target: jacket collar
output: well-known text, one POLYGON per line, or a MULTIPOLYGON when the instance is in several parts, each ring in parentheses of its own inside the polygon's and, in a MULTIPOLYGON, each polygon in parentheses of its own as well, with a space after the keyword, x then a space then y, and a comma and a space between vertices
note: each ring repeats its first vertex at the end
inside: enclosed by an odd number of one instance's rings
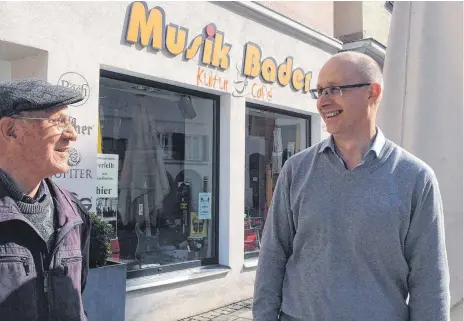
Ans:
MULTIPOLYGON (((58 215, 58 225, 61 227, 74 220, 82 220, 77 210, 69 196, 54 182, 51 179, 47 178, 41 183, 46 183, 54 200, 58 215)), ((22 220, 28 222, 22 214, 15 202, 8 194, 7 189, 0 183, 0 222, 16 219, 22 220)))

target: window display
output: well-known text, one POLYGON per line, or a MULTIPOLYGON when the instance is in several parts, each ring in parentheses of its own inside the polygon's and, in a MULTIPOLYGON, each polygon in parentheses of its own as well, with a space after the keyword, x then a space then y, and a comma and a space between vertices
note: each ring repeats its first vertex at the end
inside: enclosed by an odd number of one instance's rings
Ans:
POLYGON ((261 236, 277 178, 285 162, 288 158, 309 146, 309 117, 302 118, 266 110, 254 105, 248 105, 246 109, 246 119, 245 200, 244 227, 245 231, 244 248, 247 256, 257 255, 261 244, 261 236))
POLYGON ((101 189, 97 203, 97 213, 106 221, 116 226, 115 237, 119 244, 119 259, 127 264, 130 271, 214 258, 216 254, 216 221, 214 201, 215 197, 215 175, 213 167, 215 156, 215 100, 134 83, 107 77, 100 77, 100 101, 99 116, 101 149, 98 157, 105 160, 105 164, 99 163, 99 174, 98 183, 101 189))

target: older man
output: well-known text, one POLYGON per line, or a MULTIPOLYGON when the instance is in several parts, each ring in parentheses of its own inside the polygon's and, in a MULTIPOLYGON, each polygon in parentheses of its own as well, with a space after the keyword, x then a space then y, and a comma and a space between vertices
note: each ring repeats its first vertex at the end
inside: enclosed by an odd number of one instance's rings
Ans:
POLYGON ((381 321, 449 321, 450 298, 449 293, 449 276, 445 244, 442 202, 436 176, 430 167, 386 138, 376 124, 376 115, 382 93, 382 74, 377 64, 368 56, 352 52, 344 52, 331 57, 319 74, 317 89, 312 91, 320 114, 331 137, 295 155, 286 162, 277 183, 263 238, 256 278, 253 312, 255 321, 281 320, 321 321, 370 320, 381 321))
POLYGON ((16 81, 0 82, 0 285, 0 320, 87 320, 82 304, 81 294, 84 289, 88 268, 90 222, 88 214, 76 198, 52 182, 48 177, 68 171, 68 151, 70 143, 76 140, 77 135, 70 123, 69 113, 67 105, 81 101, 83 97, 79 92, 38 80, 22 80, 16 81))

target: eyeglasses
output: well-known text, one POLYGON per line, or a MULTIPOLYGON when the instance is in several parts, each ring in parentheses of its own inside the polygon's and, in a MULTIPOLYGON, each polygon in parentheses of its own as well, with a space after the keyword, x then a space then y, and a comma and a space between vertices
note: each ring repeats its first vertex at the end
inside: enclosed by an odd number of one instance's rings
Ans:
POLYGON ((19 119, 34 120, 45 120, 52 124, 53 125, 61 132, 62 132, 69 127, 69 126, 72 122, 72 117, 70 116, 63 116, 65 115, 55 118, 45 118, 31 117, 15 116, 11 116, 11 118, 19 119))
POLYGON ((343 89, 352 88, 357 88, 371 85, 371 83, 361 83, 359 84, 346 85, 338 86, 330 86, 325 88, 311 89, 310 91, 313 99, 317 99, 324 95, 325 96, 339 95, 338 94, 342 95, 343 89))

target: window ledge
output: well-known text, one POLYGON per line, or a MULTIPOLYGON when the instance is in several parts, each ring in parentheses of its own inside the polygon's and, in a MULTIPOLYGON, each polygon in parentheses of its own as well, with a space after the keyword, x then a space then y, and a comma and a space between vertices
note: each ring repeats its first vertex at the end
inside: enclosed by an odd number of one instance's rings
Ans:
POLYGON ((258 262, 258 258, 249 258, 244 260, 243 269, 246 270, 255 270, 257 268, 258 262))
POLYGON ((230 268, 220 265, 214 265, 212 266, 205 266, 171 272, 149 276, 130 279, 126 280, 126 292, 130 292, 149 288, 151 289, 163 287, 169 285, 179 284, 201 280, 207 280, 225 276, 230 272, 230 268))

